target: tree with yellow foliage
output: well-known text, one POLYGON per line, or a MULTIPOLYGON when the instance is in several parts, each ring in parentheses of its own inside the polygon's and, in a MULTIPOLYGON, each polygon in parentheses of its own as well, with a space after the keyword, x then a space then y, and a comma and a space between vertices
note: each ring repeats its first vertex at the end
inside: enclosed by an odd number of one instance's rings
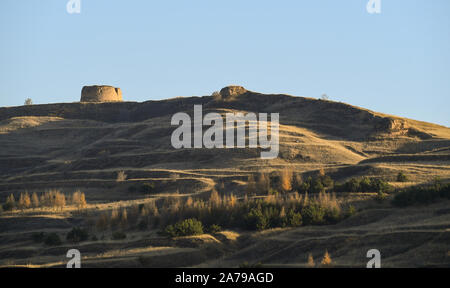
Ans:
POLYGON ((21 193, 19 200, 19 201, 18 205, 20 209, 25 210, 23 209, 27 209, 31 207, 31 200, 29 195, 28 192, 24 192, 26 193, 21 193))
POLYGON ((319 175, 320 177, 324 177, 325 175, 325 171, 323 167, 319 170, 319 175))
POLYGON ((39 204, 39 199, 35 191, 32 195, 31 199, 31 203, 33 208, 38 208, 40 203, 39 204))
POLYGON ((291 169, 287 168, 286 168, 282 170, 280 174, 281 188, 283 191, 288 192, 292 190, 292 183, 293 173, 291 169))
POLYGON ((316 267, 315 266, 315 263, 313 257, 311 253, 309 253, 308 258, 307 267, 312 268, 316 267))
POLYGON ((332 264, 332 260, 327 250, 326 251, 321 262, 321 266, 324 267, 330 267, 332 264))

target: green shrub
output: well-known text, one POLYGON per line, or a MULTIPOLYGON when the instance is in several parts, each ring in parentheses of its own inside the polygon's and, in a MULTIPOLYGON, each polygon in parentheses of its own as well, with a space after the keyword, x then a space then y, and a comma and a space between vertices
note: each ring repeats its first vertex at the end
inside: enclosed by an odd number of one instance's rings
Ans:
POLYGON ((291 227, 298 227, 302 225, 303 223, 302 216, 301 214, 296 212, 292 209, 290 209, 286 216, 287 220, 287 225, 291 227))
POLYGON ((57 246, 62 244, 62 242, 58 234, 54 233, 51 233, 47 235, 44 240, 44 244, 48 246, 57 246))
POLYGON ((81 228, 75 227, 67 234, 66 239, 69 241, 71 241, 76 243, 88 240, 89 236, 89 234, 87 230, 81 228))
POLYGON ((303 208, 301 213, 303 218, 303 220, 306 225, 316 224, 323 224, 324 222, 325 212, 326 212, 324 208, 319 205, 315 203, 311 203, 303 207, 303 208))
POLYGON ((126 233, 118 231, 116 233, 115 231, 112 235, 113 240, 122 240, 127 238, 127 237, 126 233))
POLYGON ((395 189, 390 184, 383 180, 372 178, 364 177, 360 179, 353 178, 348 181, 344 183, 339 185, 335 185, 335 191, 338 192, 391 192, 395 189))
POLYGON ((326 209, 324 217, 326 223, 329 224, 334 224, 338 223, 341 217, 340 211, 339 210, 335 208, 330 208, 332 209, 326 209))
POLYGON ((145 183, 143 184, 142 184, 139 190, 141 193, 146 194, 154 193, 155 188, 155 184, 153 183, 145 183))
POLYGON ((247 227, 252 230, 258 230, 260 231, 265 229, 268 228, 268 220, 262 212, 261 208, 252 208, 245 217, 245 222, 247 223, 247 227))
POLYGON ((297 192, 304 193, 317 193, 324 192, 327 188, 331 188, 334 186, 334 182, 332 178, 327 175, 323 175, 325 176, 319 176, 312 178, 311 176, 307 178, 307 180, 303 182, 299 183, 300 182, 295 182, 295 186, 294 188, 299 191, 297 192))
POLYGON ((379 191, 376 196, 375 199, 375 200, 379 202, 383 202, 387 197, 386 193, 385 193, 381 191, 379 191))
POLYGON ((210 227, 209 225, 208 232, 214 234, 222 231, 222 227, 216 224, 212 224, 210 227))
POLYGON ((7 203, 3 204, 3 210, 6 211, 11 211, 15 209, 15 205, 11 202, 5 202, 7 203))
POLYGON ((166 234, 172 237, 186 236, 197 235, 203 234, 203 224, 199 221, 196 219, 191 218, 193 219, 188 219, 181 221, 180 221, 173 225, 168 225, 165 230, 166 234))
POLYGON ((334 186, 334 182, 332 178, 330 176, 326 175, 320 177, 322 185, 325 187, 330 188, 334 186))
POLYGON ((396 194, 392 200, 392 204, 399 207, 404 207, 414 205, 424 205, 433 203, 442 198, 450 199, 450 184, 442 185, 439 182, 431 186, 416 186, 405 189, 396 194))
POLYGON ((408 181, 408 177, 402 172, 399 172, 397 176, 397 182, 406 182, 408 181))
POLYGON ((310 187, 311 187, 309 192, 312 193, 320 193, 325 191, 325 188, 322 182, 319 178, 315 178, 312 183, 310 187))
POLYGON ((352 205, 350 205, 347 209, 346 213, 345 214, 346 217, 350 217, 356 214, 356 210, 354 206, 352 205))

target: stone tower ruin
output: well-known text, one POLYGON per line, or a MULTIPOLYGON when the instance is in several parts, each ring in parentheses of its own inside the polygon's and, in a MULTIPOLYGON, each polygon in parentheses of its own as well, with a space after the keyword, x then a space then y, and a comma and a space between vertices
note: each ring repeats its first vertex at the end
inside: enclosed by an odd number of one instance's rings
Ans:
POLYGON ((80 102, 94 102, 98 103, 105 102, 123 102, 121 89, 110 86, 100 86, 94 85, 96 86, 84 86, 82 89, 80 102))

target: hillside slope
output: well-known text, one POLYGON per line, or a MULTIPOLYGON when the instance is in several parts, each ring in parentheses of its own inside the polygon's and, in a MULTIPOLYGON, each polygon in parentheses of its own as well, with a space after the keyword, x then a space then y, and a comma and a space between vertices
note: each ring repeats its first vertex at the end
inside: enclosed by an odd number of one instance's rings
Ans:
POLYGON ((399 169, 408 170, 411 163, 416 167, 410 171, 419 182, 429 180, 428 173, 445 179, 449 178, 448 164, 450 160, 450 129, 442 126, 382 114, 341 103, 284 95, 266 95, 252 92, 248 92, 230 101, 217 101, 210 97, 192 97, 140 103, 72 103, 0 108, 0 169, 2 173, 0 184, 0 197, 5 197, 6 193, 34 187, 44 188, 57 183, 62 186, 103 187, 113 180, 118 170, 126 170, 130 178, 142 179, 151 178, 170 178, 177 173, 181 175, 188 170, 208 169, 203 176, 213 179, 223 174, 222 170, 233 169, 237 178, 244 176, 249 172, 263 169, 270 171, 287 165, 299 172, 313 171, 323 167, 344 178, 351 169, 353 174, 375 173, 389 175, 399 169), (173 149, 170 140, 171 134, 176 127, 170 125, 171 116, 178 112, 192 113, 195 104, 203 104, 203 115, 209 112, 225 113, 230 112, 263 112, 280 114, 280 149, 279 158, 274 160, 260 160, 260 149, 173 149))
MULTIPOLYGON (((130 213, 145 204, 192 198, 197 201, 208 198, 213 190, 226 195, 235 194, 240 201, 246 200, 249 175, 259 176, 261 172, 275 174, 286 167, 305 179, 322 169, 338 183, 353 177, 367 176, 383 178, 398 186, 428 183, 438 177, 443 181, 450 181, 450 129, 438 125, 382 114, 346 104, 286 95, 265 95, 249 91, 239 96, 220 100, 209 97, 178 98, 160 101, 112 103, 69 103, 0 108, 0 200, 3 204, 10 193, 17 199, 24 192, 40 194, 54 188, 68 196, 79 190, 86 194, 87 206, 82 214, 76 207, 68 205, 58 210, 46 207, 35 209, 7 211, 0 215, 0 266, 26 265, 30 267, 45 267, 64 266, 66 249, 77 247, 83 252, 85 267, 183 267, 187 266, 236 267, 245 262, 281 267, 304 267, 307 256, 311 252, 317 260, 327 249, 339 266, 364 267, 366 249, 379 248, 383 250, 385 265, 394 267, 449 266, 448 246, 449 216, 448 202, 437 203, 432 207, 401 210, 374 201, 375 193, 345 193, 339 196, 346 203, 353 203, 362 209, 360 213, 336 225, 295 228, 261 232, 227 231, 218 234, 174 239, 163 237, 154 230, 128 229, 129 239, 115 240, 110 231, 91 231, 99 239, 78 244, 64 243, 56 247, 49 247, 31 240, 36 232, 55 232, 64 237, 72 228, 80 225, 90 227, 104 215, 112 215, 113 211, 128 209, 130 213), (203 105, 203 113, 216 112, 222 115, 235 112, 280 113, 280 149, 278 158, 266 161, 260 158, 261 149, 174 149, 171 145, 171 134, 177 128, 170 125, 172 116, 179 111, 193 115, 194 105, 203 105), (149 194, 129 189, 152 182, 154 191, 149 194), (409 177, 408 183, 394 183, 398 172, 404 172, 409 177), (121 170, 127 176, 118 182, 121 170)), ((267 195, 249 195, 256 199, 267 195)))

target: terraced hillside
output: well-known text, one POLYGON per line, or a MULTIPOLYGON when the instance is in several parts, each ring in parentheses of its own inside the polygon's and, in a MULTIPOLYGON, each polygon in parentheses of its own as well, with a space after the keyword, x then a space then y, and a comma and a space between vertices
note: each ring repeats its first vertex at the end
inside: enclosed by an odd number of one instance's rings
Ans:
MULTIPOLYGON (((18 199, 20 194, 26 191, 30 193, 58 189, 68 195, 78 190, 85 192, 87 202, 86 213, 97 214, 118 207, 128 207, 166 198, 208 197, 213 190, 245 198, 248 176, 264 172, 274 173, 287 167, 305 179, 322 169, 337 182, 343 182, 352 177, 370 176, 386 179, 399 187, 427 183, 438 177, 444 182, 450 181, 450 128, 428 123, 383 114, 342 103, 285 95, 265 95, 249 91, 233 99, 219 100, 209 96, 171 99, 159 101, 112 103, 69 103, 0 108, 0 200, 2 204, 11 193, 18 199), (173 149, 170 139, 175 127, 170 125, 172 115, 178 112, 193 114, 193 106, 203 104, 203 113, 216 112, 224 115, 231 112, 280 113, 280 153, 276 160, 264 160, 260 158, 261 149, 173 149), (129 189, 146 183, 154 184, 152 195, 129 189), (400 172, 408 174, 408 183, 395 183, 395 176, 400 172), (122 170, 127 178, 118 182, 117 176, 122 170)), ((81 246, 87 255, 86 262, 93 266, 236 266, 245 261, 277 266, 303 265, 308 253, 313 253, 315 257, 326 249, 335 254, 343 266, 356 266, 364 262, 356 247, 367 248, 370 242, 391 252, 389 264, 395 266, 449 265, 448 247, 450 223, 448 202, 437 204, 428 210, 415 209, 398 211, 386 204, 365 203, 374 196, 359 194, 351 198, 370 210, 334 226, 302 227, 273 234, 269 231, 255 234, 244 231, 230 231, 215 235, 169 240, 152 231, 130 233, 130 238, 115 241, 103 235, 102 242, 88 242, 81 246), (388 248, 392 238, 407 242, 405 246, 388 248), (406 259, 412 255, 418 258, 411 262, 406 259), (185 262, 186 255, 190 256, 191 262, 185 262), (438 252, 425 255, 430 250, 438 252)), ((30 240, 31 234, 38 231, 55 231, 64 236, 72 227, 88 221, 72 206, 60 210, 36 209, 3 213, 0 217, 0 265, 28 264, 58 266, 70 244, 44 249, 30 240)))

